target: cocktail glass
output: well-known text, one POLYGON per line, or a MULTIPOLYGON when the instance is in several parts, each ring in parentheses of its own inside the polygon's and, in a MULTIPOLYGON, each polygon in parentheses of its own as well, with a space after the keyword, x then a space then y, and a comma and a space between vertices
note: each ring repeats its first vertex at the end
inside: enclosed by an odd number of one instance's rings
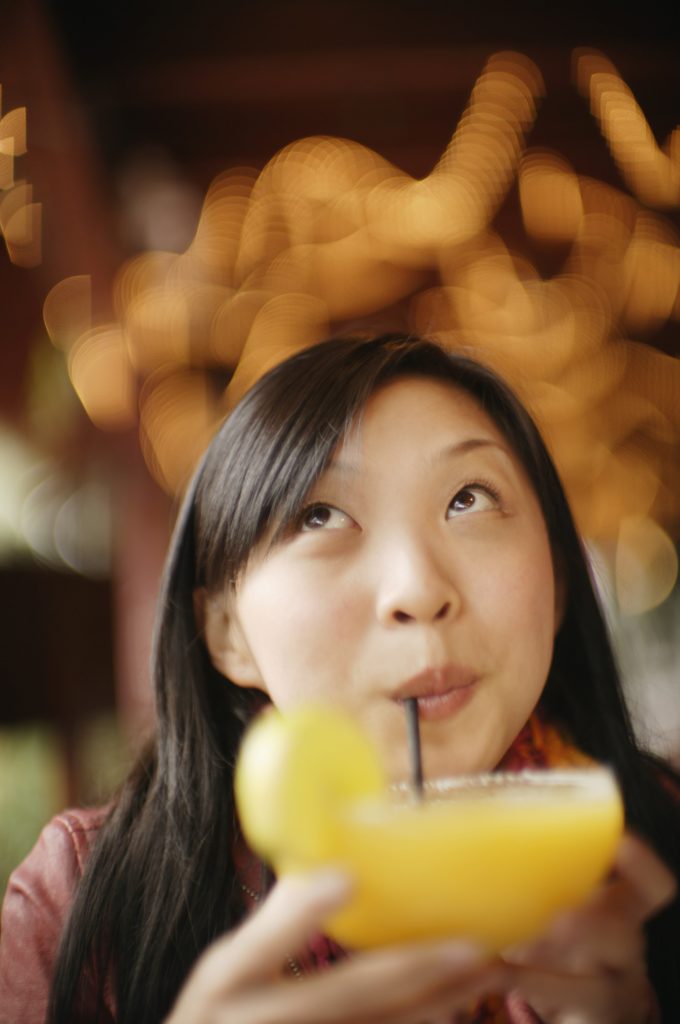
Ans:
POLYGON ((347 867, 355 879, 355 892, 349 904, 327 922, 328 933, 348 948, 372 947, 446 936, 468 937, 495 951, 537 935, 559 911, 581 904, 609 871, 623 827, 623 806, 614 775, 605 767, 484 774, 426 782, 421 800, 406 786, 393 787, 389 795, 347 803, 336 816, 331 843, 333 860, 347 867))

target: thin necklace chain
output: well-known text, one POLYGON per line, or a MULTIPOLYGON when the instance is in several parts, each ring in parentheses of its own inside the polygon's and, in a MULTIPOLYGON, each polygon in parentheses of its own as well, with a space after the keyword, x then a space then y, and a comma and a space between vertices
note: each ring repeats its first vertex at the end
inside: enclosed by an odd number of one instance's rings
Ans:
MULTIPOLYGON (((286 962, 292 973, 297 979, 301 979, 304 973, 298 962, 291 956, 286 956, 286 962)), ((261 899, 261 895, 245 884, 239 881, 239 884, 242 891, 255 902, 259 903, 261 899)))

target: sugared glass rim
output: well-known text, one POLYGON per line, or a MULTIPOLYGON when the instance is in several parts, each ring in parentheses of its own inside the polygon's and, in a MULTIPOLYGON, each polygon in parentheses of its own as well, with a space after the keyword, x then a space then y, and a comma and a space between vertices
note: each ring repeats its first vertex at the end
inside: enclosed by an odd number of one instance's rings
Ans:
MULTIPOLYGON (((507 790, 508 796, 520 799, 531 793, 559 795, 560 791, 577 789, 582 796, 598 798, 618 793, 618 786, 614 772, 609 766, 600 764, 591 766, 523 769, 516 771, 482 772, 424 780, 423 793, 425 797, 446 797, 452 793, 465 792, 472 794, 480 791, 507 790)), ((398 796, 411 796, 416 795, 412 782, 398 782, 390 785, 389 790, 398 796)))

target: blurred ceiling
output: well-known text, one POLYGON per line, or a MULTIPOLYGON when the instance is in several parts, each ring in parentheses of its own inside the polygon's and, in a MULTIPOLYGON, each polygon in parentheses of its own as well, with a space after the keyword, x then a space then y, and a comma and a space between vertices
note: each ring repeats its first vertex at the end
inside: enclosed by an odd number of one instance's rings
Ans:
POLYGON ((73 0, 50 0, 42 9, 53 25, 56 46, 71 77, 108 174, 113 174, 139 146, 159 145, 203 186, 229 162, 262 162, 291 141, 310 134, 345 136, 373 147, 414 175, 425 174, 445 145, 486 58, 496 50, 517 49, 535 61, 543 74, 552 116, 542 117, 540 144, 563 143, 571 136, 577 139, 584 173, 595 173, 607 160, 597 129, 584 133, 583 102, 574 92, 571 71, 571 51, 578 46, 603 49, 614 62, 662 138, 676 125, 678 116, 677 23, 669 5, 590 3, 561 4, 416 0, 249 0, 245 2, 127 2, 105 5, 73 0))
MULTIPOLYGON (((487 57, 500 49, 516 49, 534 60, 545 80, 546 97, 528 143, 559 149, 581 173, 619 185, 619 176, 595 122, 573 84, 572 57, 574 47, 599 47, 616 65, 661 140, 671 132, 678 119, 677 21, 670 5, 568 4, 394 0, 252 0, 216 3, 211 0, 103 4, 79 0, 28 0, 4 7, 0 17, 0 72, 4 113, 16 105, 28 108, 28 154, 18 162, 19 173, 32 182, 43 213, 43 260, 41 268, 28 272, 1 260, 0 293, 6 323, 0 359, 0 405, 8 417, 23 419, 31 349, 41 328, 41 302, 52 284, 69 274, 90 273, 99 284, 101 301, 106 304, 112 274, 140 242, 120 212, 126 177, 141 152, 168 161, 188 188, 187 202, 194 212, 213 177, 233 165, 261 166, 284 145, 310 134, 346 137, 372 148, 413 176, 426 175, 446 145, 487 57)), ((676 331, 656 335, 653 344, 676 355, 680 350, 676 331)))
MULTIPOLYGON (((146 248, 183 250, 189 243, 207 187, 222 171, 242 165, 260 168, 283 147, 306 136, 342 137, 368 147, 416 178, 427 175, 445 149, 488 57, 501 50, 515 50, 532 60, 544 78, 545 94, 527 144, 560 152, 577 172, 625 191, 626 186, 573 75, 574 50, 583 47, 602 51, 613 63, 639 103, 659 143, 671 134, 680 116, 677 13, 671 4, 572 3, 567 4, 408 0, 191 0, 127 0, 106 4, 82 0, 20 0, 0 9, 0 78, 3 114, 25 106, 27 113, 27 152, 16 156, 15 178, 27 181, 42 215, 42 259, 29 266, 18 266, 0 251, 0 409, 2 420, 78 465, 104 443, 67 387, 59 388, 55 349, 41 390, 40 373, 48 351, 42 313, 44 299, 57 282, 72 275, 92 275, 94 304, 106 317, 114 275, 129 256, 146 248), (145 235, 144 191, 139 186, 140 161, 166 175, 175 206, 183 211, 179 236, 157 239, 145 235), (134 191, 142 197, 141 209, 129 201, 134 191)), ((558 270, 565 251, 534 246, 523 230, 514 189, 494 221, 506 241, 519 239, 540 272, 547 277, 558 270)), ((676 317, 638 341, 680 357, 680 333, 676 317)), ((126 458, 136 449, 136 430, 124 437, 126 458)), ((666 215, 677 232, 680 227, 677 208, 666 215)))
MULTIPOLYGON (((34 203, 40 204, 42 259, 28 270, 3 259, 0 269, 0 307, 5 312, 0 360, 0 405, 6 418, 28 430, 36 375, 36 349, 44 338, 42 303, 54 284, 73 275, 90 275, 94 323, 112 318, 112 280, 128 256, 147 250, 183 251, 191 241, 206 191, 217 175, 238 165, 260 168, 285 146, 306 136, 344 137, 373 151, 416 179, 428 174, 445 149, 490 55, 514 49, 531 60, 544 80, 544 93, 525 145, 561 153, 577 174, 626 190, 626 186, 574 77, 574 55, 579 48, 600 49, 613 62, 661 143, 674 130, 680 108, 676 21, 669 5, 572 4, 394 0, 249 0, 243 2, 128 0, 114 4, 67 0, 27 0, 4 8, 0 16, 0 78, 3 115, 17 106, 27 108, 27 154, 16 158, 16 177, 28 181, 34 203)), ((510 246, 518 243, 545 279, 560 270, 566 250, 534 243, 523 227, 515 186, 495 214, 494 226, 510 246)), ((670 318, 637 338, 668 354, 680 355, 677 319, 670 318)), ((47 441, 75 451, 90 427, 81 414, 71 412, 72 432, 47 431, 47 441)), ((668 215, 674 228, 680 227, 676 209, 668 215)))

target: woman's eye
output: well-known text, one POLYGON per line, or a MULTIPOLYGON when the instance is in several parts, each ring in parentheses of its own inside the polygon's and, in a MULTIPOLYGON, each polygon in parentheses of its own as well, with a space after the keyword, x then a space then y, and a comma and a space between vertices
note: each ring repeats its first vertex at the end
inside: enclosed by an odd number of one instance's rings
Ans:
POLYGON ((490 488, 480 485, 471 485, 463 488, 456 493, 450 503, 447 510, 447 518, 456 517, 467 513, 484 511, 497 508, 499 504, 497 495, 491 492, 490 488))
POLYGON ((303 513, 300 520, 300 529, 304 532, 323 529, 337 530, 350 528, 353 524, 352 518, 341 510, 330 505, 319 504, 308 507, 303 513))

